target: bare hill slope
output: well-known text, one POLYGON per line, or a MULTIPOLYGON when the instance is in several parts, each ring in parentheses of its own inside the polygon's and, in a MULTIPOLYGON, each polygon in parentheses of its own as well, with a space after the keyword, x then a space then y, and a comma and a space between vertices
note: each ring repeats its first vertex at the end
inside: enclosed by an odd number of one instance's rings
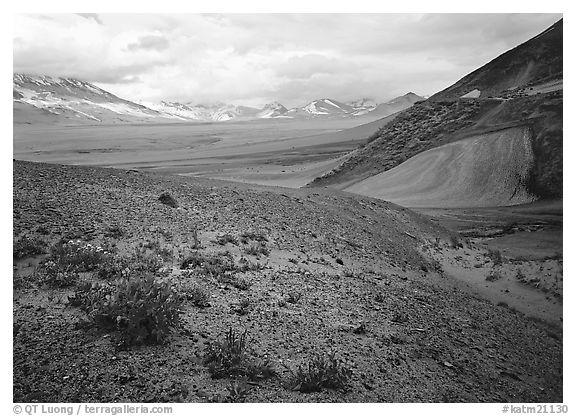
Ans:
MULTIPOLYGON (((438 274, 437 265, 419 248, 425 244, 437 254, 448 247, 449 232, 416 213, 387 202, 331 190, 267 188, 219 181, 167 176, 112 169, 53 165, 15 161, 14 166, 14 280, 13 397, 15 402, 346 402, 562 402, 562 331, 467 293, 438 274), (161 344, 132 346, 123 342, 122 335, 140 321, 144 331, 157 315, 94 314, 110 303, 121 305, 119 291, 129 278, 136 298, 143 278, 150 277, 164 289, 154 296, 170 292, 171 303, 161 303, 161 310, 170 310, 178 298, 177 317, 161 344), (318 355, 324 357, 333 352, 340 374, 328 373, 328 382, 338 376, 343 384, 323 385, 308 394, 294 374, 318 355), (234 376, 213 363, 214 352, 228 353, 224 338, 229 333, 245 335, 234 376), (64 269, 58 275, 48 273, 60 264, 64 269), (69 267, 85 264, 75 275, 69 267), (114 261, 129 261, 116 269, 114 261)), ((220 365, 230 365, 225 356, 220 365)))
POLYGON ((469 207, 515 205, 533 201, 535 197, 527 191, 527 182, 534 159, 530 142, 530 131, 526 128, 513 128, 469 138, 448 144, 420 153, 392 169, 366 179, 347 188, 347 191, 393 202, 408 207, 469 207))

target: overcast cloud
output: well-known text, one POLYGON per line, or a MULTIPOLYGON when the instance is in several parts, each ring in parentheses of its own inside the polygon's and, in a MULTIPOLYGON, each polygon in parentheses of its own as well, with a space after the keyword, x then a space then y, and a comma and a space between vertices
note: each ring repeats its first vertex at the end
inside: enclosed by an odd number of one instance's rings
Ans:
POLYGON ((430 95, 450 85, 469 72, 542 31, 562 17, 556 14, 439 14, 435 15, 367 14, 135 15, 87 14, 55 15, 16 15, 14 25, 14 72, 72 77, 92 82, 119 96, 139 102, 174 101, 200 103, 226 102, 259 106, 272 101, 278 101, 289 107, 304 104, 312 99, 328 97, 343 101, 364 97, 384 101, 411 91, 423 95, 430 95))

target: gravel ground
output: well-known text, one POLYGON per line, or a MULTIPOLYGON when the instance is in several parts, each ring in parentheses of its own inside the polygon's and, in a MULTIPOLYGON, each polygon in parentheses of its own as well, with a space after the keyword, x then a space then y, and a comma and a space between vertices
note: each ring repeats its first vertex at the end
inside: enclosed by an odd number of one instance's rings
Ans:
MULTIPOLYGON (((123 348, 116 335, 86 323, 86 315, 67 301, 74 289, 48 289, 29 281, 44 254, 15 261, 14 318, 14 402, 187 402, 242 401, 253 402, 562 402, 562 333, 554 327, 462 291, 438 271, 438 262, 423 256, 421 246, 438 240, 447 246, 451 234, 417 214, 390 203, 332 190, 269 188, 210 180, 148 174, 121 170, 53 165, 14 161, 14 241, 28 235, 51 244, 60 239, 80 239, 95 245, 114 246, 126 253, 143 244, 153 244, 173 252, 166 265, 175 281, 192 279, 210 293, 210 307, 201 309, 184 302, 181 318, 164 345, 123 348), (247 332, 249 347, 257 357, 270 360, 278 375, 272 379, 244 383, 241 397, 232 393, 230 378, 213 380, 202 361, 208 344, 221 338, 230 327, 247 332), (261 269, 240 274, 251 285, 245 290, 213 280, 186 276, 177 265, 191 249, 196 229, 204 253, 219 253, 227 249, 237 262, 243 256, 261 269), (315 393, 302 393, 291 388, 291 373, 314 354, 332 352, 353 372, 347 391, 325 389, 315 393), (246 255, 242 243, 219 245, 214 238, 225 233, 237 236, 248 230, 262 232, 268 240, 269 255, 246 255), (172 208, 157 201, 164 191, 178 200, 179 208, 172 208), (248 313, 239 316, 236 305, 245 298, 249 304, 248 313), (290 294, 299 294, 293 303, 285 301, 290 294), (117 226, 121 235, 110 233, 117 226)), ((98 277, 84 272, 81 278, 96 281, 98 277)))

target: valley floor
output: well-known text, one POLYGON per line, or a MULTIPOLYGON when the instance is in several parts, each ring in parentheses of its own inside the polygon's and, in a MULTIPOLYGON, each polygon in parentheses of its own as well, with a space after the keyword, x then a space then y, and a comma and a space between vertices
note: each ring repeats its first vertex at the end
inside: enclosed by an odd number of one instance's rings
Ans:
MULTIPOLYGON (((192 285, 208 293, 210 307, 199 307, 189 300, 184 301, 181 316, 164 345, 124 346, 117 331, 104 331, 71 301, 81 283, 59 289, 38 283, 47 253, 17 258, 14 263, 14 402, 195 402, 234 401, 261 402, 563 402, 562 329, 557 320, 531 316, 507 303, 490 301, 481 293, 475 294, 453 277, 456 268, 498 272, 507 276, 518 268, 528 274, 526 260, 517 266, 509 252, 488 251, 482 241, 462 238, 424 216, 387 202, 327 189, 287 189, 112 169, 54 165, 14 161, 14 243, 27 238, 50 245, 72 239, 124 255, 138 251, 148 256, 163 255, 162 276, 180 289, 192 285), (253 380, 232 377, 212 378, 205 361, 209 346, 222 339, 231 328, 238 333, 247 332, 249 353, 269 363, 275 369, 275 376, 253 380), (303 394, 293 382, 299 366, 307 365, 315 354, 332 353, 351 374, 347 387, 303 394), (190 255, 232 259, 235 268, 225 278, 180 267, 190 255), (167 206, 157 199, 166 191, 178 201, 178 209, 167 206), (249 239, 262 236, 261 246, 249 239)), ((535 288, 527 280, 525 289, 540 294, 544 285, 561 305, 562 286, 548 280, 535 288)), ((96 272, 81 272, 80 281, 105 284, 96 272)), ((542 266, 561 276, 561 269, 541 258, 542 266)), ((443 210, 440 222, 454 214, 443 210)))

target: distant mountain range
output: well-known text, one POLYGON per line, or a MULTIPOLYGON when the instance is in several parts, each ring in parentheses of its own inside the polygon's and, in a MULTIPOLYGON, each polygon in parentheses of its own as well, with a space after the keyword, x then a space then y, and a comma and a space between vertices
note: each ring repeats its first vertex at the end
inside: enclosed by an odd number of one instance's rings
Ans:
POLYGON ((312 101, 304 106, 289 109, 277 102, 266 104, 263 108, 259 108, 221 103, 210 105, 199 105, 190 103, 168 102, 138 104, 118 97, 90 83, 71 78, 63 78, 14 74, 13 81, 14 122, 18 124, 51 123, 67 123, 71 124, 189 121, 219 121, 282 118, 300 119, 330 117, 353 117, 368 116, 381 118, 407 108, 424 98, 412 93, 394 99, 386 103, 379 104, 366 98, 347 103, 327 98, 312 101))

